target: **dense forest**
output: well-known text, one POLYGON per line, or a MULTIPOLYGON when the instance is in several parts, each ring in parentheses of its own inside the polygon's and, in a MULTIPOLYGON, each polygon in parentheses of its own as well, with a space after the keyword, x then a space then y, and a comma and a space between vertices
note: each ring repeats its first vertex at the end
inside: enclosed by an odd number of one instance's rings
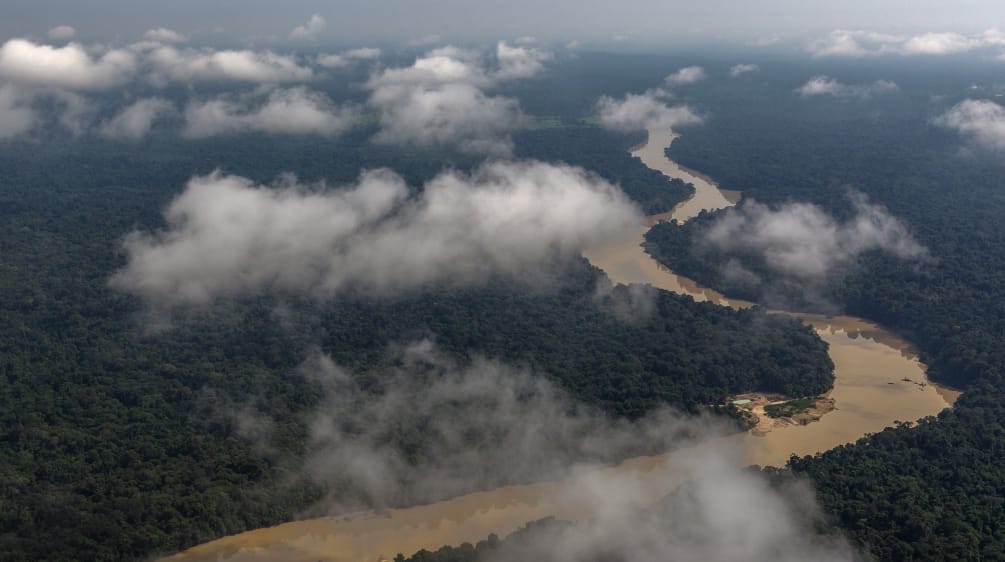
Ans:
MULTIPOLYGON (((690 128, 667 152, 677 162, 712 176, 723 188, 742 190, 745 197, 773 207, 795 202, 813 203, 840 221, 854 214, 848 196, 849 188, 861 192, 906 223, 912 235, 928 249, 931 259, 919 265, 869 251, 819 290, 821 299, 805 299, 800 291, 789 292, 779 304, 795 309, 816 309, 828 313, 843 311, 880 322, 918 344, 931 378, 967 391, 954 407, 937 416, 898 426, 819 455, 792 459, 786 469, 763 469, 770 480, 809 476, 825 511, 867 557, 879 560, 1005 560, 1005 408, 1005 299, 1005 227, 999 217, 1005 212, 1005 172, 999 156, 933 124, 933 119, 964 97, 984 97, 998 92, 996 69, 963 58, 944 61, 804 62, 783 57, 766 63, 749 80, 711 80, 679 96, 712 115, 701 127, 690 128), (800 97, 794 90, 823 69, 847 83, 866 83, 879 79, 896 80, 897 93, 876 97, 842 96, 800 97)), ((684 225, 660 223, 647 236, 646 250, 676 271, 733 296, 758 300, 784 280, 754 252, 725 252, 701 243, 703 234, 722 214, 706 214, 684 225), (736 259, 763 281, 757 287, 722 274, 723 259, 736 259)), ((417 554, 413 560, 491 560, 500 543, 496 541, 417 554)), ((711 74, 727 70, 709 61, 704 67, 711 74)))
MULTIPOLYGON (((608 287, 602 274, 581 260, 570 263, 538 290, 496 279, 478 287, 382 300, 359 297, 321 303, 260 298, 227 303, 182 320, 169 331, 148 332, 140 301, 108 288, 108 278, 125 262, 118 250, 125 232, 162 225, 162 211, 192 175, 219 169, 267 183, 287 171, 307 182, 351 183, 362 169, 391 166, 415 188, 445 168, 469 169, 478 163, 472 156, 414 147, 395 149, 366 142, 372 131, 361 129, 337 140, 248 134, 202 142, 156 133, 135 144, 56 136, 0 143, 0 428, 0 549, 5 560, 130 560, 170 552, 220 536, 292 519, 325 495, 324 487, 301 476, 308 413, 323 398, 318 384, 296 373, 306 357, 319 350, 364 380, 387 365, 389 346, 428 337, 459 363, 480 355, 534 371, 609 416, 635 418, 665 402, 691 412, 743 390, 774 390, 796 395, 821 393, 833 380, 825 346, 807 327, 757 310, 734 312, 661 292, 608 287), (277 423, 267 456, 240 434, 233 413, 249 403, 277 423)), ((704 113, 704 124, 686 129, 669 151, 673 158, 766 205, 810 202, 839 219, 850 217, 848 188, 860 191, 904 221, 932 258, 920 265, 866 252, 843 275, 819 288, 830 306, 882 323, 918 345, 932 377, 967 391, 954 408, 913 425, 907 423, 814 457, 793 459, 786 470, 765 469, 768 479, 811 478, 823 508, 864 552, 880 560, 1005 558, 1005 470, 1005 389, 1005 225, 1005 173, 1000 158, 933 124, 932 119, 963 97, 991 95, 997 67, 953 60, 928 67, 914 62, 827 63, 826 71, 851 84, 893 79, 900 87, 887 95, 803 98, 793 92, 826 63, 766 58, 759 72, 736 80, 723 79, 733 61, 588 54, 560 64, 539 80, 506 88, 536 120, 512 135, 518 156, 578 164, 620 185, 647 213, 667 210, 687 196, 688 187, 649 170, 625 152, 643 136, 612 134, 587 124, 597 95, 645 91, 657 78, 685 64, 702 63, 711 78, 674 94, 704 113)), ((659 225, 647 240, 649 251, 679 272, 739 296, 765 297, 747 285, 729 285, 717 265, 725 255, 695 248, 714 214, 682 226, 659 225)), ((493 537, 483 543, 416 555, 415 560, 472 560, 506 542, 493 537)), ((745 267, 772 283, 772 271, 754 255, 733 254, 745 267)), ((549 521, 524 531, 530 535, 565 525, 549 521)), ((796 300, 794 308, 820 304, 796 300)))
MULTIPOLYGON (((933 379, 967 391, 952 410, 914 426, 907 424, 812 458, 793 459, 790 469, 812 476, 823 504, 865 551, 882 560, 937 559, 1002 559, 1004 542, 1001 504, 1005 489, 1001 460, 1005 439, 1005 413, 999 405, 1005 396, 1005 252, 1005 228, 999 216, 1005 211, 1005 174, 1000 157, 932 124, 932 118, 966 95, 960 83, 968 79, 981 83, 972 66, 961 64, 957 68, 901 69, 901 90, 887 99, 804 99, 761 83, 739 92, 707 92, 717 117, 674 143, 668 153, 684 165, 711 174, 724 188, 742 189, 745 197, 773 207, 795 201, 812 203, 840 220, 852 215, 848 189, 860 190, 906 223, 913 236, 928 249, 931 258, 920 265, 869 251, 819 289, 831 307, 883 323, 918 344, 933 379), (744 97, 742 109, 729 102, 744 97), (942 96, 931 96, 934 86, 942 96)), ((754 252, 723 252, 702 243, 703 235, 719 215, 705 215, 683 226, 660 224, 647 238, 647 250, 676 271, 733 295, 757 300, 765 297, 764 287, 779 287, 785 281, 754 252), (764 280, 757 288, 724 275, 721 265, 732 258, 764 280)), ((787 307, 816 306, 796 297, 787 307)), ((871 73, 898 71, 878 64, 871 73)))
MULTIPOLYGON (((43 151, 33 140, 0 145, 0 319, 0 550, 5 560, 123 560, 174 551, 227 534, 289 520, 323 496, 324 488, 297 475, 306 433, 306 412, 317 406, 321 392, 316 383, 295 374, 299 365, 316 349, 362 377, 381 368, 389 346, 428 337, 459 362, 477 355, 528 368, 553 380, 577 398, 614 416, 633 418, 664 402, 690 411, 721 402, 727 394, 757 389, 810 395, 825 390, 833 379, 826 347, 807 327, 756 311, 734 312, 665 293, 645 292, 648 313, 621 310, 633 298, 624 287, 607 292, 603 275, 580 259, 557 273, 551 285, 529 292, 526 286, 495 281, 483 286, 384 300, 353 298, 323 303, 255 299, 228 303, 179 321, 171 330, 149 333, 140 301, 107 287, 109 277, 125 260, 118 250, 123 235, 135 227, 156 228, 164 208, 191 175, 219 168, 266 182, 291 169, 308 181, 349 182, 364 168, 392 166, 415 187, 445 167, 471 167, 471 157, 425 150, 390 150, 353 137, 336 141, 240 136, 222 142, 181 142, 156 135, 137 145, 49 138, 43 151), (229 412, 263 395, 270 397, 258 404, 262 414, 280 421, 269 444, 282 454, 264 455, 240 436, 229 412)), ((624 151, 642 137, 617 135, 574 123, 563 129, 543 128, 520 132, 517 141, 521 155, 582 163, 618 184, 648 210, 664 210, 687 195, 687 187, 656 177, 624 151)))

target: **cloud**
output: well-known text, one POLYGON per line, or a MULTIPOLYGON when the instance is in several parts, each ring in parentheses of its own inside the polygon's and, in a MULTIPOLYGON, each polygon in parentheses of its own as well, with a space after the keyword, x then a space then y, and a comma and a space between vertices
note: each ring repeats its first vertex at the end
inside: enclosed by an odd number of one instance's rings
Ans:
POLYGON ((834 30, 825 38, 814 41, 809 48, 814 57, 841 57, 856 58, 874 54, 862 44, 863 40, 873 40, 869 42, 882 42, 895 40, 891 37, 883 35, 877 37, 867 32, 847 30, 834 30))
MULTIPOLYGON (((302 472, 328 492, 316 511, 327 514, 424 503, 513 482, 550 481, 534 490, 538 510, 553 506, 575 507, 576 525, 555 525, 549 533, 527 533, 486 554, 489 561, 669 560, 834 561, 855 560, 855 553, 841 536, 821 533, 826 523, 805 480, 774 486, 756 471, 744 470, 735 443, 718 438, 731 430, 720 418, 684 416, 664 407, 636 421, 613 419, 575 400, 541 376, 480 357, 461 363, 445 358, 429 340, 411 343, 388 355, 388 368, 366 373, 366 385, 321 353, 302 365, 300 372, 319 387, 323 399, 309 418, 308 454, 302 472), (668 459, 656 459, 648 471, 599 468, 627 457, 675 450, 668 459)), ((246 409, 234 421, 239 431, 252 427, 251 441, 268 441, 273 420, 246 409)))
POLYGON ((75 28, 67 25, 59 25, 49 30, 47 34, 50 39, 59 41, 71 39, 76 33, 75 28))
POLYGON ((151 41, 161 43, 179 43, 186 42, 188 38, 171 29, 162 27, 148 30, 144 33, 144 37, 147 41, 151 41))
POLYGON ((876 95, 888 94, 898 90, 896 83, 886 80, 878 80, 872 84, 862 85, 849 85, 841 83, 834 79, 826 76, 820 75, 812 78, 796 90, 801 96, 806 97, 829 95, 836 97, 857 97, 866 98, 876 95))
POLYGON ((84 134, 91 126, 95 108, 91 101, 77 93, 67 91, 53 90, 40 95, 51 99, 55 104, 59 115, 58 120, 59 124, 75 136, 84 134))
POLYGON ((270 93, 264 103, 253 105, 247 100, 236 99, 231 96, 223 96, 200 102, 190 102, 184 113, 185 126, 182 135, 191 138, 203 138, 211 136, 251 132, 261 132, 279 134, 313 134, 330 136, 340 134, 351 128, 359 117, 355 108, 335 106, 324 94, 299 87, 276 90, 270 93))
POLYGON ((425 55, 416 59, 411 66, 386 69, 370 78, 368 85, 373 90, 381 86, 403 84, 419 84, 468 83, 480 86, 488 86, 492 82, 481 66, 478 53, 454 47, 443 47, 431 51, 425 55))
MULTIPOLYGON (((802 292, 809 298, 814 297, 820 287, 845 275, 853 268, 861 254, 871 251, 881 251, 902 259, 919 261, 927 259, 927 250, 914 240, 906 226, 888 213, 884 207, 870 203, 865 195, 858 192, 850 192, 849 197, 854 215, 844 222, 839 222, 815 205, 804 203, 792 203, 773 209, 749 199, 740 207, 725 211, 701 236, 698 248, 711 247, 730 255, 754 255, 769 270, 781 276, 781 284, 774 289, 802 292)), ((759 284, 756 274, 745 269, 739 262, 725 262, 724 276, 734 281, 743 280, 754 286, 759 284)))
POLYGON ((185 82, 202 81, 231 81, 265 83, 274 83, 306 81, 313 77, 313 71, 308 67, 300 65, 295 57, 276 54, 268 51, 258 52, 247 50, 205 50, 181 49, 164 45, 153 45, 148 50, 146 60, 150 66, 151 78, 155 84, 163 85, 171 81, 185 82))
POLYGON ((495 74, 495 78, 499 80, 506 80, 532 77, 543 70, 543 62, 549 59, 551 55, 534 49, 523 47, 511 47, 501 40, 497 45, 496 55, 500 67, 495 74))
POLYGON ((575 503, 585 515, 575 524, 541 523, 511 538, 483 559, 491 562, 517 562, 525 560, 546 560, 552 562, 573 562, 585 560, 745 560, 753 562, 788 561, 852 562, 861 559, 843 536, 826 530, 829 524, 817 505, 811 487, 802 480, 770 485, 763 475, 737 468, 735 456, 722 448, 698 447, 685 458, 674 458, 675 464, 656 468, 665 472, 665 477, 682 483, 664 498, 653 497, 641 477, 630 472, 592 472, 577 478, 574 487, 564 491, 563 500, 575 503))
POLYGON ((129 140, 139 140, 146 136, 157 119, 175 113, 175 106, 170 102, 162 98, 147 98, 136 101, 100 126, 98 133, 106 138, 129 140))
POLYGON ((957 104, 934 120, 935 124, 956 130, 961 134, 969 137, 983 147, 995 150, 1005 149, 1005 108, 993 101, 968 99, 957 104))
POLYGON ((321 66, 328 68, 342 68, 361 60, 371 60, 379 58, 382 53, 381 49, 375 48, 358 48, 335 54, 322 54, 317 57, 317 63, 321 66))
POLYGON ((738 64, 731 67, 729 73, 731 77, 737 77, 747 73, 758 72, 761 68, 756 64, 738 64))
POLYGON ((463 152, 504 156, 512 153, 512 143, 507 134, 523 120, 517 100, 504 97, 487 95, 474 85, 463 83, 449 83, 440 85, 413 85, 405 84, 385 85, 377 88, 371 96, 369 103, 380 111, 380 130, 373 139, 380 143, 435 145, 455 145, 463 152))
POLYGON ((829 57, 858 58, 882 55, 892 55, 915 56, 921 55, 936 56, 955 54, 979 49, 1005 45, 1005 34, 996 29, 990 29, 982 33, 970 36, 952 32, 930 32, 917 35, 897 35, 861 30, 834 30, 825 37, 811 42, 808 48, 815 57, 829 57))
POLYGON ((678 85, 691 84, 705 79, 706 75, 704 69, 699 66, 688 66, 680 69, 676 72, 666 77, 665 82, 669 85, 678 85))
POLYGON ((335 190, 295 185, 272 189, 254 185, 247 179, 218 173, 194 178, 166 211, 167 230, 152 234, 133 232, 124 243, 129 263, 111 280, 114 286, 144 298, 155 309, 208 304, 216 299, 268 293, 307 294, 319 299, 332 298, 350 289, 369 294, 384 295, 435 287, 479 283, 491 276, 536 279, 553 265, 578 256, 582 249, 638 225, 639 210, 613 185, 578 168, 534 162, 497 162, 484 165, 470 175, 446 171, 427 183, 420 196, 412 196, 401 177, 387 169, 365 172, 355 185, 335 190))
POLYGON ((77 90, 99 90, 112 88, 126 82, 137 68, 134 55, 128 51, 115 49, 104 52, 100 57, 94 58, 79 44, 73 43, 60 47, 38 44, 22 39, 10 39, 0 47, 0 78, 22 85, 77 90))
POLYGON ((906 55, 940 55, 953 54, 967 51, 982 45, 980 40, 965 37, 957 33, 928 33, 908 38, 899 48, 899 52, 906 55))
POLYGON ((36 117, 30 106, 30 98, 22 94, 10 84, 2 84, 0 88, 0 139, 8 139, 27 132, 35 125, 36 117))
POLYGON ((641 94, 626 94, 625 98, 619 100, 606 96, 602 97, 596 104, 597 112, 601 124, 607 128, 624 132, 655 129, 662 130, 669 130, 680 126, 701 123, 702 119, 688 105, 669 106, 660 99, 666 93, 656 90, 652 90, 641 94))
POLYGON ((316 39, 319 34, 323 31, 327 24, 325 18, 316 12, 309 19, 305 24, 298 26, 291 31, 290 38, 296 40, 311 40, 316 39))
POLYGON ((380 113, 380 129, 373 140, 384 143, 410 143, 426 145, 455 145, 462 151, 481 154, 508 155, 513 147, 507 133, 522 122, 523 117, 516 99, 489 95, 484 91, 502 81, 524 77, 539 71, 543 55, 531 49, 511 48, 502 43, 497 46, 500 67, 494 71, 484 67, 479 53, 452 47, 436 49, 417 59, 411 66, 384 70, 372 76, 365 86, 372 91, 368 103, 380 113))
MULTIPOLYGON (((325 399, 311 419, 306 472, 334 493, 327 499, 325 512, 424 503, 513 482, 530 481, 564 475, 575 463, 610 462, 628 455, 669 449, 687 426, 681 416, 663 409, 635 423, 611 420, 596 411, 576 402, 545 379, 484 358, 463 366, 444 357, 429 340, 414 343, 392 354, 390 364, 399 365, 374 374, 376 387, 366 392, 354 377, 321 354, 301 368, 305 375, 321 384, 325 399)), ((725 432, 726 428, 709 418, 703 435, 725 432)))

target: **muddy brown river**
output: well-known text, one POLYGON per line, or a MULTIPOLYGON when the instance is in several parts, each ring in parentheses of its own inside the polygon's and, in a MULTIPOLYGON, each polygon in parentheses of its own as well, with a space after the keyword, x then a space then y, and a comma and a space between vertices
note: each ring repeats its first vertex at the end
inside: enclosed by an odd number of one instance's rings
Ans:
MULTIPOLYGON (((847 316, 831 317, 775 311, 797 317, 813 327, 830 346, 829 353, 835 365, 835 385, 828 395, 836 408, 808 425, 779 424, 763 435, 744 433, 714 439, 664 455, 632 458, 613 468, 584 469, 560 481, 504 487, 416 507, 306 520, 238 534, 201 545, 163 560, 228 562, 301 561, 375 562, 402 553, 481 540, 491 533, 503 536, 534 520, 549 516, 573 520, 588 518, 593 504, 583 491, 615 485, 641 498, 659 499, 679 485, 681 476, 675 465, 710 448, 729 448, 736 463, 782 466, 792 454, 804 455, 822 452, 879 431, 899 421, 913 421, 937 413, 954 402, 960 393, 931 384, 910 343, 866 320, 847 316)), ((663 154, 675 137, 671 132, 650 131, 648 142, 633 151, 648 167, 695 185, 696 195, 667 214, 654 216, 630 236, 584 252, 585 256, 617 283, 642 283, 731 307, 749 307, 752 303, 729 299, 657 264, 641 247, 645 231, 656 221, 672 218, 684 222, 704 209, 720 209, 737 203, 740 193, 721 190, 709 179, 677 165, 663 154)))

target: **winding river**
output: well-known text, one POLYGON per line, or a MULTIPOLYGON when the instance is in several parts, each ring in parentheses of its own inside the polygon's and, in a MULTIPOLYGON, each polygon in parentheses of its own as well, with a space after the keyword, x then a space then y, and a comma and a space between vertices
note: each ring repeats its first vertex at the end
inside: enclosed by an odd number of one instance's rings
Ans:
MULTIPOLYGON (((931 384, 910 343, 866 320, 845 316, 835 317, 779 312, 792 315, 811 325, 830 346, 829 352, 835 365, 835 384, 829 394, 836 408, 808 425, 777 424, 764 434, 743 433, 715 439, 664 455, 632 458, 612 468, 584 470, 561 481, 504 487, 416 507, 300 521, 224 537, 163 560, 249 562, 272 561, 311 562, 324 560, 376 562, 400 552, 411 553, 423 549, 434 550, 445 544, 475 543, 493 532, 502 537, 529 522, 549 515, 577 521, 590 516, 591 503, 583 494, 599 481, 630 487, 640 498, 660 498, 680 484, 680 471, 673 468, 687 457, 699 456, 704 448, 728 446, 738 463, 782 466, 791 455, 814 454, 848 443, 901 421, 911 421, 935 414, 954 403, 959 393, 931 384)), ((709 179, 677 165, 665 156, 664 150, 676 137, 670 132, 650 131, 648 142, 631 152, 649 167, 694 185, 697 193, 669 213, 653 216, 633 234, 583 253, 617 283, 642 283, 731 307, 750 307, 750 302, 729 299, 676 274, 655 262, 640 245, 651 223, 672 218, 684 222, 704 209, 720 209, 737 203, 740 193, 721 190, 709 179)))

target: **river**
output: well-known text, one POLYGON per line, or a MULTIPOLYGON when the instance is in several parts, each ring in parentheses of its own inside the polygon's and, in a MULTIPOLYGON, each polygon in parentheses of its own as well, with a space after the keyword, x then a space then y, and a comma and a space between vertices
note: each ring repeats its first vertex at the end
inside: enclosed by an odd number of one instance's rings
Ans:
MULTIPOLYGON (((163 560, 229 562, 273 561, 308 562, 326 560, 375 562, 402 553, 481 540, 491 533, 503 536, 532 521, 549 515, 577 521, 589 516, 589 505, 582 492, 599 479, 630 487, 642 497, 659 498, 679 485, 679 472, 673 468, 683 455, 696 456, 702 448, 729 445, 738 463, 782 466, 792 454, 805 455, 825 451, 879 431, 899 421, 912 421, 935 414, 953 403, 960 393, 931 384, 910 343, 866 320, 846 316, 830 317, 773 311, 794 316, 811 325, 830 346, 829 353, 835 365, 835 385, 829 393, 836 408, 817 421, 806 425, 780 424, 760 436, 747 431, 662 455, 630 459, 613 468, 587 470, 561 481, 503 487, 417 507, 306 520, 243 533, 203 544, 163 560)), ((710 180, 675 164, 663 152, 675 137, 672 133, 651 131, 648 142, 632 151, 647 166, 695 185, 695 195, 669 213, 653 216, 632 235, 589 250, 583 254, 617 283, 643 283, 727 306, 748 308, 752 303, 727 298, 661 266, 642 250, 643 236, 653 222, 674 218, 683 223, 705 209, 720 209, 737 203, 740 193, 721 190, 710 180)))

